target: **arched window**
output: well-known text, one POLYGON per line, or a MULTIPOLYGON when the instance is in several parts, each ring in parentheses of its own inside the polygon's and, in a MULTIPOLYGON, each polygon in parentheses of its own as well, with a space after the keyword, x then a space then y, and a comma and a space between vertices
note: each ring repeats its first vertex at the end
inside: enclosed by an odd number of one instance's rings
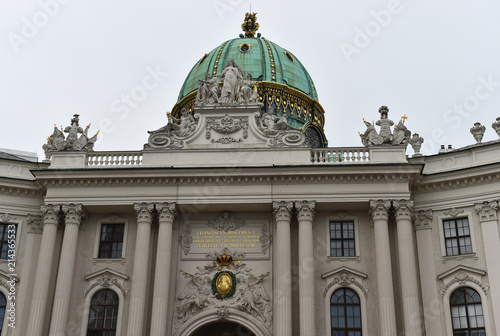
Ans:
POLYGON ((115 291, 108 289, 102 289, 93 296, 91 300, 87 332, 87 336, 115 336, 116 334, 117 321, 119 304, 119 297, 115 291))
POLYGON ((331 318, 332 336, 362 336, 361 315, 361 309, 359 296, 352 290, 347 288, 340 288, 333 293, 331 297, 331 318))
POLYGON ((2 328, 4 320, 6 308, 6 298, 4 294, 0 292, 0 335, 2 332, 2 328))
POLYGON ((452 319, 453 331, 453 336, 486 336, 482 306, 481 303, 481 298, 478 292, 469 287, 460 287, 451 293, 450 302, 450 307, 452 319))

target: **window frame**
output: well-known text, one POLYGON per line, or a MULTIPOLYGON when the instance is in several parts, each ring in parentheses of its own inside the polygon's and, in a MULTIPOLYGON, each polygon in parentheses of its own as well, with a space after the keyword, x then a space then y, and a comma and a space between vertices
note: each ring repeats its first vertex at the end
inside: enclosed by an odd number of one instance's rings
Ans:
POLYGON ((353 291, 357 294, 360 301, 361 313, 361 325, 362 335, 369 335, 368 331, 367 312, 367 306, 366 297, 360 289, 353 285, 341 285, 337 283, 328 290, 324 296, 326 326, 325 335, 331 335, 332 330, 331 319, 331 297, 336 290, 343 288, 349 289, 353 291))
POLYGON ((98 262, 99 261, 107 261, 105 262, 114 261, 119 261, 124 262, 125 260, 127 244, 128 230, 129 225, 128 224, 128 220, 124 218, 115 215, 111 215, 104 218, 99 219, 97 222, 93 257, 94 255, 94 261, 98 262), (100 248, 101 238, 102 225, 115 225, 118 224, 124 224, 123 240, 122 249, 122 254, 120 258, 99 258, 99 252, 100 248))
MULTIPOLYGON (((458 332, 464 332, 464 331, 468 333, 472 331, 476 331, 483 330, 486 334, 486 328, 484 320, 484 316, 483 303, 480 294, 474 289, 468 286, 462 286, 457 288, 452 292, 450 294, 450 299, 458 291, 462 291, 464 292, 468 289, 472 290, 479 296, 480 302, 466 302, 458 304, 450 302, 450 310, 452 322, 453 333, 458 332), (470 326, 470 317, 469 313, 470 311, 469 307, 472 306, 478 305, 478 303, 481 307, 481 315, 474 315, 477 316, 481 316, 483 320, 483 326, 474 328, 470 326), (453 318, 454 320, 453 311, 453 307, 465 307, 465 313, 467 328, 455 328, 453 318)), ((467 294, 465 297, 467 298, 467 294)))
MULTIPOLYGON (((467 281, 465 285, 458 282, 451 284, 446 291, 446 293, 444 296, 443 304, 445 315, 445 323, 447 335, 453 335, 453 330, 451 310, 450 301, 451 295, 454 291, 460 287, 469 287, 473 289, 478 292, 481 298, 482 307, 486 333, 486 335, 492 335, 492 326, 490 320, 490 304, 486 295, 484 291, 475 283, 471 281, 467 281)), ((456 274, 455 272, 447 276, 449 277, 456 274)), ((475 276, 468 274, 474 278, 475 276)))
MULTIPOLYGON (((118 287, 114 285, 105 287, 101 285, 97 285, 90 290, 85 298, 84 303, 84 310, 82 316, 82 321, 81 336, 86 336, 88 329, 88 323, 90 312, 91 301, 95 294, 99 291, 103 289, 108 289, 114 291, 118 295, 119 301, 117 320, 116 329, 116 335, 121 335, 121 332, 123 320, 123 313, 125 302, 125 297, 121 291, 118 287)), ((95 277, 91 282, 94 284, 97 284, 95 277)))
POLYGON ((464 217, 458 217, 460 218, 447 219, 443 219, 442 223, 443 227, 445 248, 446 252, 446 256, 455 256, 471 254, 473 253, 472 248, 472 244, 471 229, 468 218, 464 217), (446 237, 446 229, 444 226, 448 223, 452 223, 454 229, 456 233, 456 236, 446 237), (458 253, 454 254, 448 254, 449 250, 448 245, 447 247, 449 241, 456 241, 457 244, 456 247, 458 249, 458 253), (468 238, 470 242, 470 252, 461 253, 462 248, 467 247, 467 244, 463 245, 459 244, 461 239, 466 239, 468 238), (469 233, 460 235, 458 232, 459 230, 459 221, 462 221, 462 227, 465 227, 464 223, 466 222, 469 233))
MULTIPOLYGON (((350 288, 345 287, 341 287, 336 290, 330 296, 330 308, 334 305, 334 303, 331 302, 333 295, 339 291, 342 291, 345 298, 347 295, 346 291, 350 291, 354 293, 358 299, 358 303, 349 303, 345 302, 342 304, 336 304, 338 306, 342 307, 344 311, 343 310, 344 323, 347 324, 349 316, 347 311, 349 306, 354 307, 354 306, 359 307, 359 317, 360 327, 355 327, 349 328, 347 325, 343 328, 336 328, 340 331, 343 331, 347 334, 352 331, 356 332, 357 331, 361 332, 361 336, 363 335, 362 325, 361 304, 361 300, 359 296, 355 291, 350 288)), ((331 327, 329 334, 333 334, 333 327, 331 327)), ((334 318, 330 309, 330 312, 330 319, 334 318)), ((337 315, 338 319, 341 317, 337 315)))
POLYGON ((8 245, 11 240, 9 232, 9 227, 10 225, 14 225, 16 229, 14 241, 15 246, 14 249, 14 254, 12 260, 16 261, 17 247, 17 243, 19 235, 19 225, 18 223, 8 222, 10 223, 4 222, 0 222, 0 227, 5 226, 5 230, 3 230, 0 234, 0 260, 5 261, 10 261, 8 252, 9 250, 8 245), (6 257, 4 258, 3 259, 2 254, 3 246, 6 245, 7 247, 6 253, 6 257), (7 233, 7 237, 4 241, 4 234, 7 233))
POLYGON ((353 216, 343 211, 340 211, 330 216, 326 216, 326 231, 325 229, 326 249, 325 254, 327 260, 359 260, 360 256, 361 248, 359 240, 360 235, 359 228, 359 221, 357 216, 353 216), (331 249, 330 226, 331 222, 354 222, 354 256, 331 256, 331 249))
POLYGON ((466 210, 459 215, 455 216, 451 216, 447 215, 437 216, 440 242, 441 250, 441 255, 443 259, 459 259, 476 257, 477 249, 475 229, 476 229, 476 223, 472 221, 473 216, 471 212, 466 210), (453 255, 447 255, 446 247, 446 243, 444 229, 444 221, 451 220, 456 220, 458 219, 466 219, 468 220, 470 235, 472 249, 472 253, 453 255))
POLYGON ((98 291, 94 293, 90 299, 89 314, 89 318, 87 322, 87 335, 89 331, 90 317, 90 312, 92 311, 92 307, 104 307, 104 314, 102 324, 102 328, 95 331, 107 332, 114 331, 116 336, 118 317, 118 312, 120 305, 120 300, 118 294, 114 290, 107 288, 103 288, 98 291), (93 299, 101 292, 106 292, 106 299, 109 294, 107 293, 113 293, 116 297, 118 299, 118 303, 113 305, 104 303, 102 304, 92 303, 93 299), (116 308, 116 324, 115 328, 105 328, 105 318, 108 307, 117 307, 111 311, 115 312, 116 308))

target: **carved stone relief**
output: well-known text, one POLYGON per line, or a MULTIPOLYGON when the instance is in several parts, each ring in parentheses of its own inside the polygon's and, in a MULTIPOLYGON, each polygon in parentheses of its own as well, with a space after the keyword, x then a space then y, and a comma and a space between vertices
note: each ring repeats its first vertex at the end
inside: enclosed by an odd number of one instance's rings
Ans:
POLYGON ((416 219, 415 221, 417 230, 418 229, 426 229, 431 227, 433 217, 433 213, 432 210, 420 210, 416 215, 416 219))
POLYGON ((332 280, 328 282, 326 287, 322 289, 323 294, 325 297, 331 288, 336 285, 345 286, 355 286, 363 293, 366 299, 368 294, 368 290, 362 285, 361 281, 362 277, 351 272, 347 269, 343 269, 343 270, 337 273, 333 274, 332 280))
POLYGON ((464 212, 463 208, 462 210, 455 209, 457 208, 452 208, 451 210, 444 212, 444 215, 451 216, 451 217, 455 217, 463 213, 464 213, 464 212))
POLYGON ((479 215, 480 219, 481 222, 486 221, 497 220, 497 211, 499 207, 497 201, 486 202, 486 201, 482 203, 477 203, 475 204, 475 208, 479 215))
POLYGON ((90 285, 84 292, 84 301, 89 294, 94 288, 99 287, 107 288, 112 287, 116 287, 121 293, 126 300, 128 291, 124 288, 124 282, 129 278, 126 276, 118 273, 108 269, 106 269, 90 275, 85 277, 86 280, 90 281, 90 285))
POLYGON ((197 130, 199 117, 198 115, 193 116, 193 115, 187 113, 186 109, 182 109, 180 118, 175 118, 169 113, 167 113, 168 119, 168 124, 154 131, 147 131, 150 135, 147 144, 143 147, 148 148, 164 148, 179 149, 184 148, 186 139, 190 137, 197 130))
POLYGON ((205 127, 206 131, 206 139, 211 141, 213 143, 229 144, 232 143, 241 142, 248 137, 248 118, 244 117, 234 118, 227 114, 221 118, 207 118, 205 127), (236 138, 229 135, 236 133, 242 129, 242 138, 236 138), (212 131, 219 134, 224 136, 216 140, 212 138, 212 131))
POLYGON ((39 234, 43 232, 43 227, 42 216, 40 215, 28 215, 27 220, 28 229, 28 233, 34 233, 39 234))

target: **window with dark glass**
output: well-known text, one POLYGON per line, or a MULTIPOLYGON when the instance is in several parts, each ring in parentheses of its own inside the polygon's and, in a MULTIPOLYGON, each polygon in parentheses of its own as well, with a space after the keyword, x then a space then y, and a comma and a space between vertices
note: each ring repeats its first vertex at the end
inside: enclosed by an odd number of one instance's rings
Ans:
POLYGON ((486 336, 484 319, 481 301, 481 298, 478 292, 469 287, 460 287, 453 292, 450 297, 450 306, 453 330, 453 336, 486 336))
POLYGON ((6 308, 6 298, 4 294, 0 292, 0 335, 2 332, 2 328, 4 320, 6 308))
POLYGON ((119 296, 112 290, 108 289, 104 289, 97 292, 92 298, 89 312, 89 316, 87 332, 87 336, 115 336, 116 334, 117 320, 119 304, 119 296))
POLYGON ((15 245, 17 226, 16 224, 11 224, 1 223, 0 226, 0 259, 8 259, 9 243, 13 246, 15 246, 15 245))
POLYGON ((331 297, 331 336, 362 336, 361 315, 361 309, 359 297, 353 290, 346 288, 340 288, 333 293, 331 297))
POLYGON ((330 223, 330 256, 337 257, 355 256, 354 221, 334 221, 330 223))
POLYGON ((446 251, 446 255, 450 256, 457 255, 465 254, 469 254, 473 252, 472 247, 469 224, 467 218, 461 218, 457 219, 444 220, 443 223, 445 241, 446 251))
POLYGON ((122 254, 124 231, 124 224, 102 224, 101 227, 100 242, 99 249, 98 258, 122 258, 122 254))

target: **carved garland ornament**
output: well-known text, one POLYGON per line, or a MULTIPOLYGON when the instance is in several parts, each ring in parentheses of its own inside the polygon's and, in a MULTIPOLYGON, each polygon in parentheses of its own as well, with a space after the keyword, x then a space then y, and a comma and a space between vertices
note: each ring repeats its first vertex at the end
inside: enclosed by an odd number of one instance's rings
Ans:
POLYGON ((84 300, 86 299, 88 295, 94 288, 99 286, 107 288, 113 286, 117 287, 120 291, 125 299, 126 299, 126 295, 127 293, 125 289, 117 280, 117 278, 110 273, 106 272, 96 279, 96 281, 90 285, 88 289, 84 292, 84 300))
POLYGON ((368 290, 360 283, 359 283, 351 273, 347 271, 342 271, 333 277, 333 281, 329 282, 325 288, 323 290, 323 294, 326 298, 327 292, 334 286, 338 284, 342 286, 348 286, 353 285, 357 287, 361 290, 365 297, 366 299, 368 290))
POLYGON ((445 285, 441 291, 441 297, 443 301, 444 301, 446 294, 446 293, 450 287, 456 283, 458 283, 461 285, 466 285, 468 282, 473 283, 479 286, 483 291, 488 298, 488 287, 481 282, 473 278, 464 272, 460 271, 455 275, 454 279, 449 282, 445 285))
POLYGON ((218 120, 215 118, 206 118, 206 136, 207 140, 211 140, 212 143, 219 143, 226 144, 244 141, 240 138, 236 139, 228 135, 233 134, 243 129, 243 139, 247 139, 248 135, 248 118, 244 117, 238 118, 234 118, 226 114, 225 116, 218 120), (225 135, 223 137, 216 140, 211 138, 211 132, 212 130, 217 133, 225 135))
POLYGON ((207 225, 210 228, 220 231, 226 231, 224 232, 233 231, 242 228, 246 225, 244 221, 235 217, 235 215, 227 211, 225 211, 218 216, 214 221, 209 221, 207 225))
POLYGON ((185 255, 188 255, 190 251, 191 245, 193 241, 193 238, 191 234, 192 230, 191 226, 187 223, 183 228, 181 233, 179 237, 179 242, 183 251, 185 255))

